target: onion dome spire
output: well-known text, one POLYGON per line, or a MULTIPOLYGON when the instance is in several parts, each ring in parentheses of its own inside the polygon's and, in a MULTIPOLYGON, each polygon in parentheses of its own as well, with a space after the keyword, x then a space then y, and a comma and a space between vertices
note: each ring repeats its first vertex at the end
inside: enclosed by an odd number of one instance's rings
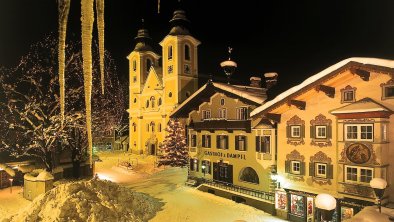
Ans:
POLYGON ((190 26, 190 21, 188 20, 186 16, 186 12, 183 10, 179 9, 173 12, 173 18, 169 21, 172 27, 170 31, 169 35, 190 35, 190 33, 188 29, 189 24, 190 26))
POLYGON ((135 38, 136 44, 134 51, 152 51, 152 47, 150 45, 151 38, 148 31, 144 26, 144 19, 142 19, 142 27, 138 30, 137 35, 135 38))

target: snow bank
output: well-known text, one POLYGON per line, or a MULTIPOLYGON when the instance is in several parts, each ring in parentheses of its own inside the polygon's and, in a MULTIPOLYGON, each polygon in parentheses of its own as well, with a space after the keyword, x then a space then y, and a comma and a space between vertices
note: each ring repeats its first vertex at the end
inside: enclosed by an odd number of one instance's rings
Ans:
POLYGON ((155 216, 156 212, 161 208, 162 204, 155 199, 145 194, 134 192, 131 190, 106 180, 100 180, 96 178, 88 181, 82 181, 63 184, 39 196, 28 206, 22 211, 8 219, 3 220, 3 222, 36 221, 82 221, 86 222, 107 221, 123 221, 138 222, 147 221, 155 216))
MULTIPOLYGON (((346 222, 390 222, 389 217, 390 214, 388 212, 390 211, 390 209, 382 207, 382 213, 379 213, 378 208, 375 206, 368 206, 370 207, 366 207, 353 217, 350 219, 343 221, 346 222)), ((390 213, 394 213, 393 210, 391 210, 392 212, 390 213)))
POLYGON ((23 173, 27 173, 31 172, 37 168, 33 165, 22 165, 24 166, 19 166, 18 169, 20 171, 23 173))
POLYGON ((8 166, 4 164, 1 164, 0 162, 0 168, 3 170, 12 177, 15 177, 15 171, 11 168, 8 166))
POLYGON ((52 174, 46 171, 42 171, 36 178, 37 181, 40 181, 53 180, 54 178, 52 174))

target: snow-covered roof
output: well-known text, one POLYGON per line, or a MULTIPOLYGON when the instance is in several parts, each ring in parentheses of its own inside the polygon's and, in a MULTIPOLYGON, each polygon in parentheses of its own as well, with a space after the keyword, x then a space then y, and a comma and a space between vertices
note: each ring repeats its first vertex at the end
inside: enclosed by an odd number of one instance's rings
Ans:
POLYGON ((258 105, 263 103, 266 99, 266 89, 264 88, 247 86, 224 84, 226 83, 209 82, 201 87, 175 109, 170 116, 175 117, 180 115, 187 116, 190 111, 193 110, 193 107, 197 106, 203 102, 218 91, 226 92, 231 94, 239 98, 249 101, 254 104, 258 105))
POLYGON ((285 91, 277 96, 272 100, 257 108, 251 112, 251 117, 252 117, 266 110, 276 104, 282 101, 286 98, 293 94, 310 85, 344 66, 350 62, 356 62, 364 64, 374 65, 392 68, 394 68, 394 60, 389 60, 374 58, 352 57, 354 58, 349 58, 341 61, 333 65, 314 75, 308 78, 300 84, 293 87, 285 91))
POLYGON ((332 111, 330 112, 333 114, 353 113, 375 112, 380 111, 388 112, 392 112, 390 109, 367 97, 358 101, 339 108, 332 111))

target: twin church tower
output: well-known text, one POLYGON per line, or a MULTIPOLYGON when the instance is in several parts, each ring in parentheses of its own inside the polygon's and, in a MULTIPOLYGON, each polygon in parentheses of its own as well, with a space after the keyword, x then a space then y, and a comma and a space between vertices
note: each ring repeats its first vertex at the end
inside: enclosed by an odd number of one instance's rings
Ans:
POLYGON ((160 43, 162 50, 162 56, 156 54, 150 44, 151 39, 149 35, 148 30, 143 28, 138 31, 137 37, 135 37, 136 45, 133 51, 128 55, 129 65, 129 127, 130 125, 129 145, 132 152, 140 154, 155 155, 159 154, 159 148, 164 140, 166 134, 165 129, 169 120, 169 116, 176 106, 180 104, 198 89, 198 52, 197 48, 200 42, 191 35, 188 29, 189 22, 183 10, 177 10, 170 21, 171 29, 169 33, 160 43))

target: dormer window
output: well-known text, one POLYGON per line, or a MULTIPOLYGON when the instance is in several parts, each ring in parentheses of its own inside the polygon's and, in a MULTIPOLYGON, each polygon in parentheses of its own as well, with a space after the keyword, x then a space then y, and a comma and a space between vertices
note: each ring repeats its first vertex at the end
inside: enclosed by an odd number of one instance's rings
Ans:
POLYGON ((151 59, 148 58, 146 61, 146 71, 149 72, 151 65, 152 67, 152 63, 151 59))
POLYGON ((184 50, 184 52, 185 60, 190 61, 190 49, 189 45, 185 45, 184 50))
POLYGON ((171 45, 169 46, 168 47, 168 60, 171 60, 172 58, 173 53, 173 49, 171 45))
POLYGON ((387 83, 384 83, 380 85, 382 88, 382 100, 389 99, 394 99, 394 79, 389 80, 387 83))
POLYGON ((152 96, 150 99, 152 108, 156 107, 155 106, 155 97, 152 96))

